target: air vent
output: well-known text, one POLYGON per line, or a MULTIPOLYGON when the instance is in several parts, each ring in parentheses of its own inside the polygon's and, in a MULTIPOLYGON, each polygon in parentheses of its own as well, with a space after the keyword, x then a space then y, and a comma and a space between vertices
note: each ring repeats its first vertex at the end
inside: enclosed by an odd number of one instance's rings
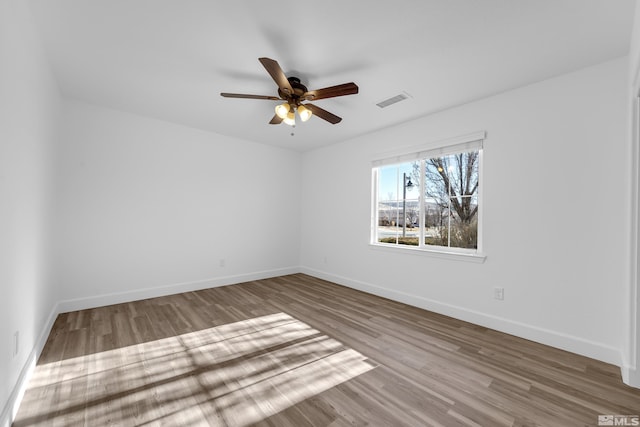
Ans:
POLYGON ((376 105, 381 108, 384 108, 396 103, 404 100, 408 98, 408 94, 399 94, 397 95, 392 97, 378 103, 376 105))

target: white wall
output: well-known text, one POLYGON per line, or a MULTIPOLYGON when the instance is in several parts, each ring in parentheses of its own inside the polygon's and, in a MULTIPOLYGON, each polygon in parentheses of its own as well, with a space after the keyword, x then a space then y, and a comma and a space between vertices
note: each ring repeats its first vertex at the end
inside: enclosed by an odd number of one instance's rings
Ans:
POLYGON ((626 337, 624 331, 628 253, 629 170, 627 158, 627 59, 623 58, 535 84, 305 154, 303 158, 302 237, 301 263, 305 272, 334 281, 620 365, 626 337), (484 157, 484 251, 488 258, 481 264, 375 249, 369 246, 371 160, 385 152, 486 129, 484 157), (505 301, 493 300, 493 290, 497 286, 505 288, 505 301))
POLYGON ((638 258, 640 251, 640 177, 639 173, 640 163, 640 109, 638 105, 638 98, 640 94, 640 5, 636 5, 633 30, 630 45, 629 64, 629 83, 628 98, 630 115, 629 138, 629 156, 632 173, 630 181, 631 185, 630 197, 631 205, 629 222, 630 226, 630 264, 628 286, 628 306, 626 331, 628 344, 625 349, 625 362, 626 366, 623 370, 623 377, 626 383, 640 388, 640 340, 638 336, 640 329, 640 264, 638 258))
POLYGON ((5 426, 17 400, 20 387, 16 387, 28 366, 33 364, 36 354, 36 347, 54 305, 54 296, 50 281, 50 240, 49 231, 52 158, 51 153, 54 141, 58 91, 41 50, 30 14, 23 0, 0 0, 0 397, 0 426, 5 426), (19 330, 19 353, 13 357, 13 334, 19 330))
POLYGON ((73 309, 146 297, 296 271, 299 259, 300 153, 230 138, 161 121, 67 100, 64 104, 57 160, 56 278, 60 290, 58 298, 64 302, 61 309, 73 309))

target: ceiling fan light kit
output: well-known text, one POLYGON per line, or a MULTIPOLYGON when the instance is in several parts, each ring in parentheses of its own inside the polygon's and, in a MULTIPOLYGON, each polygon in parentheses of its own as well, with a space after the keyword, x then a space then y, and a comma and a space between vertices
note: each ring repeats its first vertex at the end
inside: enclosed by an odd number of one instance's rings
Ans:
POLYGON ((289 111, 286 116, 283 120, 284 123, 288 125, 293 126, 295 125, 295 115, 293 111, 289 111))
POLYGON ((287 102, 279 105, 278 104, 275 108, 275 112, 277 116, 283 119, 285 119, 290 110, 290 106, 287 102))
POLYGON ((293 126, 295 125, 295 112, 297 111, 301 121, 305 122, 315 115, 332 124, 340 123, 341 118, 313 104, 302 104, 303 101, 317 100, 354 94, 358 94, 358 86, 352 82, 310 91, 301 83, 298 77, 286 77, 276 60, 264 57, 258 59, 278 86, 278 97, 273 96, 230 93, 220 93, 224 97, 286 101, 275 107, 275 114, 269 123, 274 124, 284 123, 293 126))
POLYGON ((306 122, 307 121, 311 118, 312 114, 311 110, 310 110, 303 106, 305 105, 301 105, 297 107, 297 112, 302 122, 306 122))

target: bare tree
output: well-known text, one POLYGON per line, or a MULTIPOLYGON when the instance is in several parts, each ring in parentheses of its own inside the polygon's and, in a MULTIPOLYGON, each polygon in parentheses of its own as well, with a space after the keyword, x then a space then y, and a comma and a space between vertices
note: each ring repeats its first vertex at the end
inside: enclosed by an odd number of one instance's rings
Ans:
MULTIPOLYGON (((442 209, 447 209, 450 202, 452 213, 456 214, 458 220, 465 224, 470 224, 476 215, 478 207, 474 200, 478 190, 478 152, 474 151, 434 158, 425 159, 425 195, 427 199, 431 199, 442 209)), ((419 163, 413 163, 413 177, 419 180, 419 163)))
POLYGON ((412 228, 413 228, 414 224, 418 222, 419 218, 419 208, 411 207, 407 207, 406 212, 407 227, 412 228))

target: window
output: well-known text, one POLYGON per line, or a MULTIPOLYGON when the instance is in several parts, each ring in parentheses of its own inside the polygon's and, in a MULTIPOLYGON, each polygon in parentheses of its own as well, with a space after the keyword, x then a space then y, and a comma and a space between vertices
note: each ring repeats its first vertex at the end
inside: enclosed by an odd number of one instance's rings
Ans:
POLYGON ((444 141, 416 151, 374 161, 372 173, 373 180, 372 231, 371 243, 379 246, 401 247, 451 253, 476 254, 481 253, 481 167, 484 132, 444 141))

